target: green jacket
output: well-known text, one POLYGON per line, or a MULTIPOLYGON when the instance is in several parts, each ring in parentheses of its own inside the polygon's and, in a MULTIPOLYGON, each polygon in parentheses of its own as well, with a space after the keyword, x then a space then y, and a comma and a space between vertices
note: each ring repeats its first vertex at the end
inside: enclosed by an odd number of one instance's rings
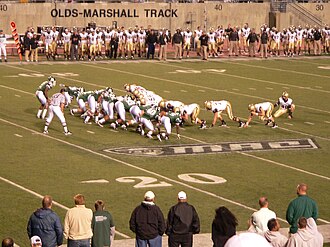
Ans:
POLYGON ((296 233, 298 229, 298 225, 297 224, 300 217, 310 218, 311 217, 316 221, 318 217, 318 208, 316 202, 312 199, 306 195, 299 195, 296 199, 292 200, 289 205, 286 214, 286 219, 287 221, 290 225, 290 233, 296 233))
POLYGON ((97 247, 110 246, 111 242, 110 244, 111 228, 115 226, 114 225, 113 219, 111 215, 108 211, 100 210, 94 212, 92 222, 93 237, 92 238, 92 247, 97 247))

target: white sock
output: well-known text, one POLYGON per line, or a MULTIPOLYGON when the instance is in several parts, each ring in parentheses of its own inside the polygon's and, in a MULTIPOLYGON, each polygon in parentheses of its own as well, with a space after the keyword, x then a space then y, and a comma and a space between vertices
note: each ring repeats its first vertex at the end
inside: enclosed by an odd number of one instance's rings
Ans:
POLYGON ((44 109, 42 113, 42 119, 44 119, 45 118, 47 113, 47 109, 44 109))
POLYGON ((39 109, 37 115, 38 118, 42 117, 41 116, 42 111, 43 110, 39 109))

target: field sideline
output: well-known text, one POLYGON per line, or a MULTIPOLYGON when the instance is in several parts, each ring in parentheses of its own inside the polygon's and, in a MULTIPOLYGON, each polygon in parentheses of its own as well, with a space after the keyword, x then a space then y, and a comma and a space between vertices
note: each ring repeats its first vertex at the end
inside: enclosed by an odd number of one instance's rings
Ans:
MULTIPOLYGON (((310 187, 309 195, 316 200, 319 206, 319 224, 330 224, 330 213, 328 192, 330 176, 329 168, 330 146, 330 111, 327 103, 330 98, 330 58, 311 58, 254 60, 242 59, 229 59, 211 60, 205 63, 195 60, 162 62, 154 61, 111 62, 103 61, 91 63, 45 62, 38 64, 15 63, 0 64, 2 72, 0 79, 0 104, 1 153, 0 192, 2 196, 0 238, 11 235, 20 246, 27 246, 26 224, 31 213, 40 206, 40 197, 49 193, 57 203, 54 208, 63 221, 67 209, 73 206, 72 197, 79 192, 87 197, 87 206, 93 209, 93 202, 98 199, 104 200, 109 211, 114 215, 117 232, 116 240, 134 237, 127 226, 130 213, 141 200, 145 191, 151 189, 156 193, 156 201, 166 215, 170 206, 175 203, 177 191, 186 190, 189 201, 196 207, 201 219, 202 233, 210 233, 215 208, 224 205, 231 209, 239 219, 239 230, 246 230, 246 222, 253 211, 258 209, 258 198, 262 195, 268 196, 271 208, 277 213, 283 227, 288 226, 285 220, 285 211, 289 201, 295 197, 295 186, 300 182, 306 182, 310 187), (113 130, 108 127, 100 128, 96 125, 84 125, 79 117, 72 117, 66 109, 66 117, 72 136, 64 136, 58 119, 54 119, 47 136, 42 134, 43 121, 35 117, 38 103, 34 95, 36 89, 51 73, 59 83, 84 87, 88 90, 111 86, 117 95, 124 95, 123 84, 128 83, 140 84, 167 99, 180 100, 186 103, 197 103, 203 108, 203 101, 227 99, 232 103, 234 114, 244 119, 248 117, 247 104, 268 101, 275 102, 283 91, 288 91, 298 109, 291 120, 283 116, 277 120, 279 129, 271 129, 255 118, 250 128, 240 129, 224 115, 228 128, 217 127, 201 130, 188 122, 181 131, 181 141, 173 134, 168 142, 146 139, 135 133, 135 128, 113 130), (243 143, 263 147, 267 144, 274 149, 246 150, 243 143), (279 143, 292 143, 292 150, 275 149, 279 143), (153 155, 160 150, 168 155, 153 155), (235 148, 227 151, 228 145, 235 148), (175 155, 170 154, 174 149, 175 155)), ((209 124, 213 118, 212 114, 203 109, 199 115, 209 124)), ((59 91, 58 85, 49 94, 59 91)))

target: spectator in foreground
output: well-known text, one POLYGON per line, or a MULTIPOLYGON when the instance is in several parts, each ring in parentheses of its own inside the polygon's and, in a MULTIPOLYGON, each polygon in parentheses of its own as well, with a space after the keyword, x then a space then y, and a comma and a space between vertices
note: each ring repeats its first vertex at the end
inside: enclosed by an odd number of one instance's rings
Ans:
POLYGON ((93 234, 92 232, 91 225, 93 214, 92 210, 85 207, 85 199, 83 195, 77 193, 74 197, 75 206, 67 211, 64 222, 64 237, 68 240, 67 245, 69 247, 90 247, 90 241, 93 234))
POLYGON ((238 224, 238 223, 237 219, 233 213, 229 211, 226 207, 222 206, 215 210, 216 214, 212 224, 212 235, 213 247, 223 247, 228 240, 230 238, 236 234, 236 228, 238 224))
POLYGON ((307 196, 307 192, 308 188, 307 184, 302 183, 297 186, 297 193, 298 197, 290 202, 290 203, 287 209, 286 215, 286 219, 287 221, 290 225, 290 233, 296 233, 298 228, 297 225, 298 219, 301 217, 309 218, 311 217, 316 221, 318 217, 318 208, 316 203, 314 200, 307 196))
POLYGON ((145 247, 147 246, 152 247, 162 247, 162 236, 165 230, 165 222, 163 214, 160 209, 155 203, 155 194, 151 191, 147 191, 144 196, 144 201, 138 206, 134 210, 131 215, 129 223, 131 231, 136 234, 136 240, 135 247, 145 247))
POLYGON ((176 247, 180 246, 185 247, 192 247, 193 241, 193 234, 196 234, 200 232, 200 223, 198 215, 194 207, 187 203, 187 194, 183 191, 178 192, 178 203, 170 208, 168 213, 166 233, 169 236, 168 241, 168 247, 176 247))
POLYGON ((274 247, 286 247, 288 240, 288 238, 280 233, 279 231, 280 227, 280 225, 277 219, 274 218, 269 220, 267 225, 269 230, 265 232, 264 237, 265 235, 266 240, 274 247))
POLYGON ((32 240, 33 236, 39 236, 44 247, 54 247, 62 245, 63 239, 63 230, 60 218, 52 209, 52 197, 48 195, 45 195, 42 201, 42 208, 37 209, 30 217, 27 225, 27 229, 28 237, 32 240))
POLYGON ((30 239, 31 243, 31 247, 39 247, 43 246, 41 238, 38 236, 34 236, 30 239))
POLYGON ((258 234, 249 232, 246 232, 235 235, 229 239, 225 245, 225 247, 273 247, 267 241, 264 237, 258 234))
POLYGON ((95 210, 97 210, 93 213, 92 226, 93 233, 92 242, 92 247, 110 247, 113 242, 115 234, 115 227, 114 222, 112 216, 109 212, 105 210, 105 205, 103 201, 98 199, 95 203, 95 210))
POLYGON ((269 205, 267 197, 260 197, 259 201, 260 209, 252 214, 249 222, 250 228, 249 226, 249 231, 257 233, 263 235, 268 229, 267 225, 269 220, 275 218, 276 218, 276 213, 271 210, 268 209, 268 205, 269 205))
POLYGON ((8 237, 9 238, 4 238, 2 241, 2 247, 13 247, 14 246, 14 242, 13 239, 8 237))
POLYGON ((288 242, 287 247, 322 247, 323 245, 323 238, 322 234, 318 232, 316 224, 313 218, 306 219, 305 217, 301 217, 298 222, 298 227, 297 233, 291 235, 288 242))

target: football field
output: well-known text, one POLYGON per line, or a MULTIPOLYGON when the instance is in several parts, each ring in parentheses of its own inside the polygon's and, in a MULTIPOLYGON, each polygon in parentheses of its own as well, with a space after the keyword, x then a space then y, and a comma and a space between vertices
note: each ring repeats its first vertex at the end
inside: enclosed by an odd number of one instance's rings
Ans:
MULTIPOLYGON (((303 182, 309 184, 309 195, 319 204, 319 224, 330 224, 330 107, 330 58, 307 58, 295 59, 270 59, 266 60, 228 59, 210 60, 204 63, 198 60, 161 62, 156 61, 78 62, 46 62, 38 64, 0 63, 0 143, 1 149, 0 178, 1 210, 0 239, 10 235, 21 246, 28 246, 26 225, 31 213, 40 206, 42 196, 49 193, 57 203, 53 208, 63 221, 67 209, 73 206, 73 195, 80 193, 86 196, 86 206, 93 208, 95 200, 102 199, 114 218, 117 232, 116 239, 130 238, 134 236, 129 230, 128 223, 131 212, 141 201, 145 192, 150 189, 156 193, 156 201, 166 217, 169 207, 176 203, 177 193, 182 190, 187 192, 189 202, 194 205, 201 219, 201 233, 210 233, 215 208, 223 205, 229 208, 239 219, 239 230, 245 230, 250 216, 258 207, 259 196, 267 196, 270 202, 270 208, 276 212, 283 227, 288 227, 285 218, 287 204, 296 196, 296 184, 303 182), (214 113, 204 110, 204 101, 209 100, 227 100, 231 102, 234 115, 246 120, 249 115, 248 104, 268 101, 275 103, 283 91, 287 91, 297 107, 291 120, 285 114, 276 120, 279 128, 273 129, 254 117, 249 128, 240 128, 224 114, 227 127, 216 126, 202 130, 188 121, 181 130, 181 140, 172 134, 169 140, 160 142, 156 137, 152 140, 135 133, 135 126, 129 126, 127 131, 120 129, 112 130, 107 123, 102 129, 97 124, 85 125, 80 117, 69 115, 69 108, 64 111, 71 136, 65 136, 59 120, 55 117, 49 128, 49 135, 42 135, 44 120, 35 118, 39 104, 35 95, 36 88, 52 74, 57 80, 57 86, 50 91, 50 96, 60 90, 59 84, 84 87, 87 91, 111 86, 117 95, 124 95, 124 83, 135 83, 155 92, 166 99, 179 100, 185 103, 198 103, 201 107, 200 118, 206 120, 209 127, 214 113)), ((70 107, 77 107, 75 100, 70 107)))

